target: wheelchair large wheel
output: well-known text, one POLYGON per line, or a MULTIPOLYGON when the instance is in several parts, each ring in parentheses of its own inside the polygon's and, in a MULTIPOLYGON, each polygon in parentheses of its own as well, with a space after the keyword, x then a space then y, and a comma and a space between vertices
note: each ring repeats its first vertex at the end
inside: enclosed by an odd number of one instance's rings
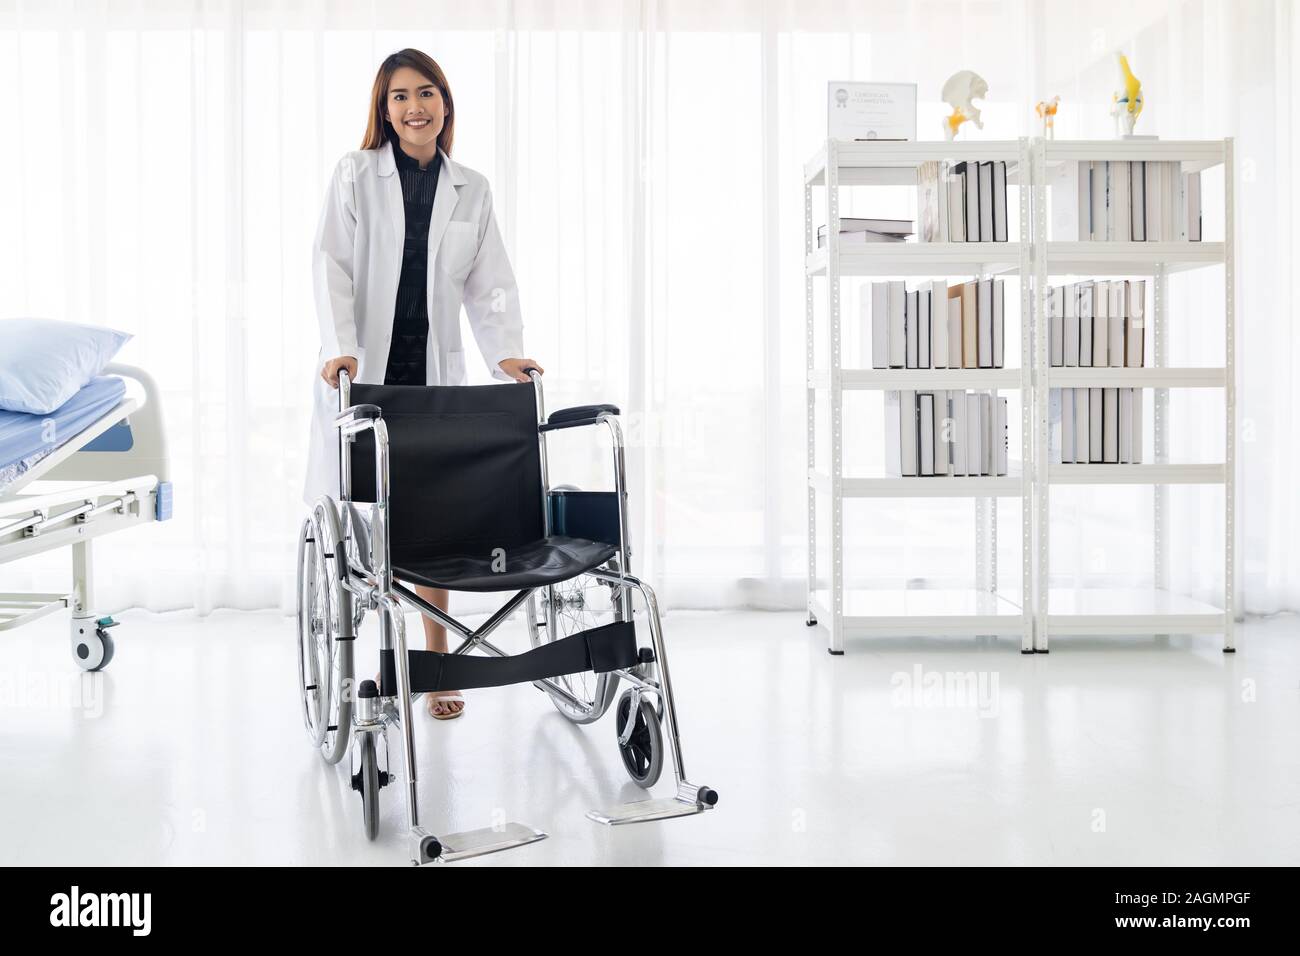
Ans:
POLYGON ((312 741, 328 764, 337 763, 346 753, 351 724, 353 668, 352 595, 341 586, 346 570, 337 512, 329 497, 320 498, 302 527, 299 544, 297 611, 299 690, 305 725, 312 741))
MULTIPOLYGON (((538 589, 527 600, 527 613, 530 641, 535 648, 597 626, 623 620, 622 608, 617 598, 617 589, 586 573, 563 583, 538 589)), ((591 723, 602 717, 609 707, 617 690, 618 678, 615 674, 587 672, 555 678, 555 682, 576 700, 577 704, 550 688, 546 689, 556 708, 568 719, 579 724, 591 723)))
POLYGON ((616 710, 616 733, 620 741, 619 750, 624 766, 634 783, 648 790, 658 781, 662 770, 664 746, 659 714, 653 704, 644 699, 640 699, 634 715, 632 711, 632 702, 637 696, 632 689, 628 689, 620 696, 616 710), (627 744, 621 743, 622 735, 629 719, 636 721, 627 744))

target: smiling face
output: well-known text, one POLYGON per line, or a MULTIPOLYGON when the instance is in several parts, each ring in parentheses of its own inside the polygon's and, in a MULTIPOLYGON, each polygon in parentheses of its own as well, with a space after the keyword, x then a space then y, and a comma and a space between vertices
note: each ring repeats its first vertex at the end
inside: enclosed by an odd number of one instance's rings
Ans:
POLYGON ((436 150, 435 141, 442 130, 447 110, 442 95, 431 79, 410 67, 402 66, 392 74, 385 103, 386 116, 411 156, 436 150))

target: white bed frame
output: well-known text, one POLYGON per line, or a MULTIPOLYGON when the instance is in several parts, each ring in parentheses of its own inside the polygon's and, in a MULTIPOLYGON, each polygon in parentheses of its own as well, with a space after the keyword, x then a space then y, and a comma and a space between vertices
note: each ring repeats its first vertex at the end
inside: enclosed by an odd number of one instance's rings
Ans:
POLYGON ((170 516, 171 492, 168 458, 159 389, 153 377, 139 368, 113 363, 103 371, 137 381, 144 390, 144 404, 128 393, 114 408, 35 465, 0 492, 0 566, 31 555, 70 546, 72 551, 73 589, 68 593, 0 592, 0 631, 15 628, 67 606, 72 609, 72 648, 75 660, 86 670, 96 670, 107 664, 113 653, 104 629, 113 625, 111 618, 95 618, 94 608, 92 539, 170 516), (125 420, 132 432, 132 448, 124 451, 84 451, 86 445, 125 420), (64 482, 58 490, 37 494, 23 491, 35 481, 64 482))

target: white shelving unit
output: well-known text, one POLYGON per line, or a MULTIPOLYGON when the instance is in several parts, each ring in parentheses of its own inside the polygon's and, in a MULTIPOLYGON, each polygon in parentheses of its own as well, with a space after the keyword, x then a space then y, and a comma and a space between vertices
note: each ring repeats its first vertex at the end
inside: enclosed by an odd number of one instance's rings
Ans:
POLYGON ((827 627, 829 653, 843 654, 845 636, 882 636, 1019 634, 1022 652, 1034 650, 1030 530, 1032 467, 1015 468, 1006 477, 852 478, 843 474, 843 396, 848 390, 949 389, 1020 391, 1022 449, 1032 444, 1031 335, 1030 188, 1019 188, 1019 242, 873 244, 844 248, 839 241, 840 189, 855 186, 915 186, 918 166, 930 160, 1006 161, 1009 185, 1029 185, 1032 165, 1031 140, 1020 141, 945 143, 828 141, 804 168, 807 393, 808 623, 827 627), (1021 355, 1019 369, 864 369, 843 367, 841 348, 841 279, 848 277, 939 277, 1017 275, 1020 280, 1021 355), (845 591, 843 499, 852 498, 972 498, 976 506, 976 563, 973 589, 877 589, 845 591), (1014 601, 997 593, 997 499, 1019 498, 1022 513, 1021 592, 1014 601), (815 282, 824 276, 829 340, 829 367, 815 367, 815 282), (820 587, 817 575, 817 507, 819 495, 830 503, 830 568, 826 587, 820 587), (815 440, 819 392, 830 414, 830 471, 816 469, 815 440), (813 189, 825 188, 826 248, 816 249, 813 189))
POLYGON ((1033 230, 1035 295, 1035 520, 1035 650, 1046 653, 1053 635, 1095 634, 1222 633, 1225 652, 1234 650, 1234 480, 1236 464, 1235 387, 1233 145, 1232 139, 1211 141, 1033 141, 1033 230), (1186 174, 1222 165, 1224 172, 1224 242, 1054 242, 1047 233, 1046 198, 1049 168, 1065 162, 1106 161, 1177 161, 1186 174), (1153 486, 1154 588, 1067 589, 1052 587, 1049 558, 1051 488, 1068 484, 1136 484, 1153 486), (1049 365, 1044 299, 1050 276, 1150 276, 1154 293, 1149 346, 1153 368, 1054 368, 1049 365), (1048 402, 1052 387, 1136 387, 1151 390, 1154 398, 1154 462, 1135 465, 1063 465, 1048 462, 1048 402), (1222 485, 1224 502, 1224 594, 1219 607, 1169 591, 1168 510, 1167 487, 1176 484, 1222 485), (1213 368, 1168 368, 1168 276, 1220 264, 1224 269, 1225 366, 1213 368), (1169 388, 1222 389, 1224 396, 1225 461, 1214 464, 1169 463, 1169 388))

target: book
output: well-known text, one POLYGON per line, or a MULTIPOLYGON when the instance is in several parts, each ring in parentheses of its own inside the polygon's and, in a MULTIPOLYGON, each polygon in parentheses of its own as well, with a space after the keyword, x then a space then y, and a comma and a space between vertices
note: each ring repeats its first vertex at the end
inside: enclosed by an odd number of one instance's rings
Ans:
POLYGON ((921 287, 915 293, 917 305, 918 349, 917 368, 932 368, 930 297, 928 288, 921 287))
POLYGON ((934 475, 939 476, 947 476, 951 474, 951 463, 949 439, 950 433, 949 393, 943 390, 934 392, 933 421, 934 455, 934 475))
MULTIPOLYGON (((840 225, 840 233, 869 232, 904 237, 912 235, 914 230, 914 221, 908 220, 877 218, 841 217, 839 221, 840 225)), ((824 224, 818 227, 818 236, 825 236, 828 227, 824 224)))
POLYGON ((1064 298, 1063 321, 1064 330, 1063 339, 1063 363, 1065 367, 1078 367, 1079 361, 1078 284, 1071 283, 1064 287, 1064 298))
POLYGON ((992 279, 980 279, 977 288, 977 313, 978 333, 977 356, 979 368, 993 368, 993 320, 992 279))
POLYGON ((917 292, 908 289, 905 293, 905 325, 906 359, 905 368, 914 369, 918 368, 919 349, 918 315, 917 292))
POLYGON ((980 222, 979 226, 980 234, 980 241, 994 241, 994 228, 993 161, 985 161, 978 164, 979 180, 980 222))
POLYGON ((1078 367, 1093 367, 1093 282, 1081 282, 1079 286, 1079 304, 1078 308, 1079 322, 1079 350, 1078 367))
POLYGON ((918 433, 916 392, 905 391, 885 391, 884 398, 885 471, 887 475, 897 477, 912 477, 918 475, 918 433))
POLYGON ((943 196, 946 205, 947 241, 958 242, 966 242, 966 228, 964 184, 963 177, 955 171, 955 166, 945 162, 943 168, 944 183, 943 196))
POLYGON ((873 282, 871 286, 871 340, 872 368, 883 369, 889 367, 889 318, 888 314, 889 286, 888 282, 873 282))
POLYGON ((968 442, 966 420, 966 393, 962 391, 951 391, 950 396, 951 436, 951 474, 955 476, 964 476, 968 475, 966 450, 968 442))
POLYGON ((1075 389, 1066 388, 1054 390, 1060 395, 1061 413, 1061 438, 1059 456, 1053 460, 1062 463, 1073 463, 1075 459, 1075 443, 1074 434, 1076 421, 1075 408, 1075 389))
POLYGON ((966 241, 973 242, 980 241, 980 204, 978 164, 971 162, 960 162, 954 169, 960 172, 963 183, 963 192, 965 203, 966 241))
POLYGON ((917 219, 920 226, 918 234, 919 241, 929 243, 943 241, 940 216, 941 199, 940 192, 940 163, 936 161, 926 161, 917 166, 917 219))
POLYGON ((1064 319, 1065 287, 1054 287, 1049 290, 1048 298, 1049 332, 1049 343, 1050 347, 1049 362, 1052 367, 1061 367, 1064 363, 1064 319))
POLYGON ((978 476, 982 474, 983 446, 981 424, 981 405, 979 393, 970 392, 965 394, 966 410, 966 454, 967 476, 978 476))
POLYGON ((919 428, 919 451, 918 474, 922 476, 935 476, 934 410, 934 395, 930 393, 917 393, 918 412, 917 417, 919 428))
POLYGON ((1145 190, 1145 163, 1141 161, 1135 161, 1130 164, 1130 204, 1131 208, 1130 233, 1133 241, 1146 241, 1145 190))
POLYGON ((1108 344, 1110 295, 1110 282, 1100 280, 1094 283, 1093 292, 1093 336, 1092 353, 1094 366, 1103 367, 1108 364, 1109 356, 1108 344))
POLYGON ((1130 280, 1129 313, 1125 321, 1125 333, 1126 351, 1124 364, 1128 367, 1144 367, 1144 346, 1145 280, 1130 280))
POLYGON ((1146 231, 1146 241, 1160 241, 1164 239, 1164 228, 1162 214, 1162 197, 1164 193, 1163 177, 1164 162, 1145 162, 1146 175, 1144 188, 1146 231))
POLYGON ((1124 280, 1110 282, 1109 322, 1108 337, 1108 357, 1107 364, 1112 367, 1123 367, 1125 351, 1125 319, 1127 307, 1129 283, 1124 280))
POLYGON ((1004 345, 1005 319, 1004 284, 1002 279, 993 279, 992 325, 993 329, 992 356, 993 368, 1004 368, 1004 345))
POLYGON ((1118 440, 1117 457, 1119 463, 1132 463, 1132 425, 1133 389, 1121 387, 1118 391, 1118 440))
POLYGON ((1114 241, 1126 242, 1131 241, 1131 225, 1132 217, 1130 177, 1130 163, 1126 161, 1117 161, 1109 164, 1110 197, 1109 195, 1110 209, 1109 220, 1111 234, 1110 238, 1114 241))
POLYGON ((1199 172, 1187 174, 1187 240, 1197 242, 1202 241, 1201 173, 1199 172))
POLYGON ((995 418, 993 475, 1004 476, 1008 474, 1008 400, 1004 397, 995 397, 995 418))
POLYGON ((993 240, 999 242, 1008 242, 1007 175, 1005 161, 997 161, 993 164, 992 175, 993 196, 992 203, 993 211, 992 234, 993 240))
POLYGON ((1051 238, 1056 241, 1086 241, 1091 238, 1089 227, 1091 212, 1089 184, 1090 176, 1090 164, 1085 161, 1063 163, 1050 169, 1051 238))
POLYGON ((1132 434, 1132 463, 1141 464, 1143 460, 1143 390, 1138 388, 1128 390, 1133 394, 1131 402, 1132 408, 1131 428, 1132 434))
POLYGON ((1103 405, 1103 388, 1091 388, 1086 390, 1088 394, 1089 408, 1088 416, 1089 426, 1089 439, 1088 443, 1089 453, 1088 462, 1093 463, 1103 463, 1103 432, 1104 428, 1103 405))
POLYGON ((1089 463, 1090 431, 1090 409, 1088 388, 1073 388, 1075 417, 1074 424, 1074 463, 1085 464, 1089 463))
POLYGON ((887 333, 888 359, 888 366, 892 368, 904 368, 906 364, 906 298, 904 281, 900 280, 888 280, 888 329, 887 333))
POLYGON ((955 369, 963 367, 962 356, 962 285, 958 284, 947 289, 948 341, 948 363, 947 367, 955 369))
POLYGON ((976 296, 976 281, 962 283, 962 368, 978 368, 978 338, 976 296))
POLYGON ((1090 240, 1095 241, 1105 241, 1108 236, 1106 215, 1107 189, 1107 162, 1094 160, 1091 164, 1090 193, 1091 204, 1090 223, 1090 240))
POLYGON ((1102 394, 1102 463, 1118 463, 1118 440, 1119 418, 1118 388, 1108 387, 1099 390, 1102 394))
POLYGON ((926 293, 928 303, 927 308, 930 324, 931 368, 947 368, 949 355, 948 331, 949 327, 949 305, 946 282, 942 280, 929 281, 926 293))

